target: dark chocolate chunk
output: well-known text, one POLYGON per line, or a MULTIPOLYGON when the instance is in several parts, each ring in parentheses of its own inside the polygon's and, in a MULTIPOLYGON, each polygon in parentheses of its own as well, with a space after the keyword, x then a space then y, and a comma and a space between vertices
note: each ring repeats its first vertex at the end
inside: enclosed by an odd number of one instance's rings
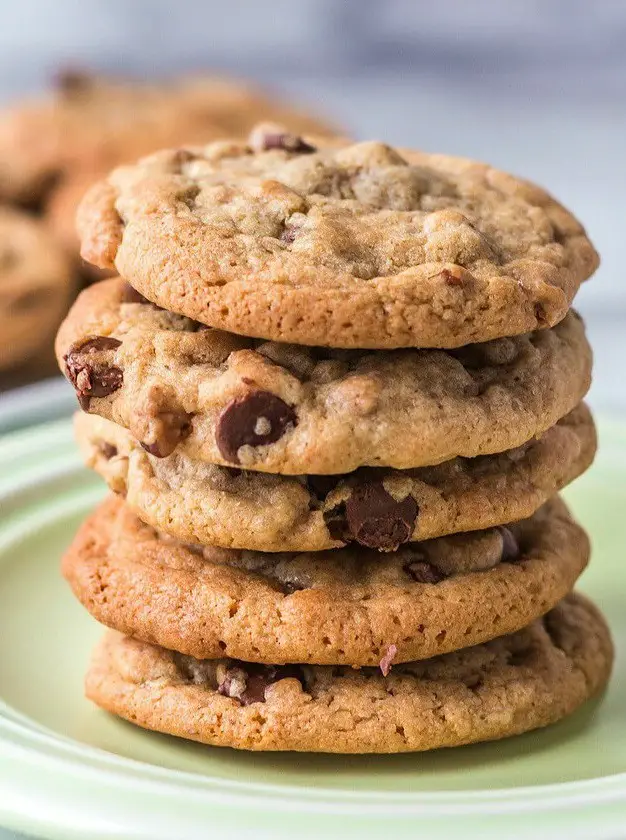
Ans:
POLYGON ((384 551, 393 551, 401 544, 410 540, 418 513, 418 504, 410 494, 398 501, 389 494, 380 481, 355 486, 345 505, 345 516, 349 535, 362 545, 384 551))
POLYGON ((121 341, 109 336, 95 336, 72 345, 64 358, 66 376, 75 388, 81 406, 84 410, 88 409, 92 397, 102 397, 110 395, 120 388, 123 382, 123 374, 120 368, 110 363, 112 352, 121 345, 121 341))
POLYGON ((274 443, 282 437, 289 427, 297 425, 297 416, 293 408, 271 392, 255 390, 233 400, 229 404, 222 412, 218 420, 216 432, 216 443, 221 454, 225 459, 235 463, 239 463, 238 449, 243 445, 258 446, 274 443))
POLYGON ((415 560, 405 564, 403 568, 406 574, 416 582, 428 584, 436 584, 445 578, 444 574, 432 564, 424 560, 415 560))

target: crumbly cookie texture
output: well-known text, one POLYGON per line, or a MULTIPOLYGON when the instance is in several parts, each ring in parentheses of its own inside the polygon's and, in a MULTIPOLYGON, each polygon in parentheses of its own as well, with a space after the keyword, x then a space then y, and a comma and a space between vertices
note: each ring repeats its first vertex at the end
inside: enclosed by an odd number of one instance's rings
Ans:
POLYGON ((613 661, 613 649, 609 630, 600 612, 585 598, 573 594, 528 628, 484 644, 422 662, 394 665, 386 678, 379 670, 321 666, 259 667, 231 660, 200 661, 109 632, 95 650, 86 681, 86 695, 101 707, 140 726, 206 744, 250 750, 289 750, 337 753, 396 753, 434 749, 503 738, 553 724, 599 692, 608 681, 613 661))
POLYGON ((0 369, 6 369, 29 360, 40 349, 52 343, 53 335, 67 309, 75 284, 71 263, 42 223, 23 212, 7 207, 0 207, 0 369))
POLYGON ((45 203, 58 184, 90 172, 102 178, 109 169, 165 146, 186 142, 204 143, 217 138, 231 136, 244 137, 258 119, 282 120, 294 130, 325 134, 336 133, 327 124, 244 85, 211 78, 181 78, 169 84, 148 84, 90 76, 81 72, 60 73, 53 95, 21 103, 0 112, 0 199, 32 204, 45 203))
POLYGON ((75 387, 83 409, 125 426, 152 455, 166 457, 177 449, 193 459, 226 466, 284 474, 336 474, 352 472, 362 465, 405 469, 512 449, 545 432, 578 404, 590 385, 591 353, 580 318, 572 311, 556 328, 454 350, 404 350, 384 352, 326 350, 259 341, 199 327, 198 323, 150 305, 120 279, 111 279, 83 291, 57 335, 56 350, 60 366, 75 387))
POLYGON ((564 317, 579 286, 598 266, 598 256, 578 221, 542 189, 480 163, 440 155, 396 150, 379 142, 314 144, 271 126, 255 129, 248 144, 216 142, 203 147, 164 151, 117 170, 93 188, 82 203, 78 216, 83 258, 102 268, 116 268, 140 293, 161 306, 218 328, 275 341, 344 348, 455 347, 552 326, 564 317))
POLYGON ((357 546, 325 552, 303 553, 265 553, 183 545, 142 523, 120 500, 112 496, 85 522, 63 560, 63 572, 77 597, 97 620, 123 633, 201 658, 228 656, 265 663, 306 662, 321 664, 375 665, 393 645, 396 662, 425 658, 480 642, 519 629, 547 611, 571 590, 588 559, 589 543, 584 531, 572 520, 562 502, 555 498, 529 519, 517 524, 402 546, 397 552, 383 553, 357 546))
POLYGON ((344 476, 280 476, 228 468, 193 460, 178 451, 163 459, 150 455, 124 428, 97 416, 78 412, 73 419, 76 437, 86 464, 97 471, 143 521, 186 542, 263 551, 316 551, 334 548, 353 542, 384 551, 395 550, 400 544, 459 532, 483 529, 526 518, 591 464, 596 448, 596 433, 590 412, 583 403, 540 437, 518 448, 500 454, 469 459, 460 458, 435 466, 402 471, 366 468, 344 476))

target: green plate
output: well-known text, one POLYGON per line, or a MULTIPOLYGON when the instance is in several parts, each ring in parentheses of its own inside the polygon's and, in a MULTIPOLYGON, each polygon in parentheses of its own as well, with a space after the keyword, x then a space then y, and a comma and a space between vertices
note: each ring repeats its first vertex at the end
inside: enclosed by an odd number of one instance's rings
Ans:
POLYGON ((594 539, 594 561, 581 584, 605 609, 618 642, 616 671, 608 694, 560 725, 508 741, 432 753, 393 757, 352 757, 252 754, 194 745, 139 730, 100 711, 82 698, 82 679, 90 649, 101 631, 71 596, 58 573, 59 558, 82 518, 104 493, 100 482, 81 468, 71 440, 66 420, 0 438, 0 824, 47 838, 167 840, 249 838, 379 838, 384 832, 394 838, 515 838, 542 835, 572 839, 622 837, 626 816, 626 665, 618 641, 626 636, 626 579, 624 523, 626 519, 626 429, 608 424, 601 428, 602 449, 594 468, 567 495, 594 539))

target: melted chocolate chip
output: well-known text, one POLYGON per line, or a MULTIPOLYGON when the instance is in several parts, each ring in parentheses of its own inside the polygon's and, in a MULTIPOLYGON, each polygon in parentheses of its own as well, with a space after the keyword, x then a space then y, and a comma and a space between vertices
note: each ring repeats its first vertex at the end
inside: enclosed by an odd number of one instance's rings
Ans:
POLYGON ((414 498, 409 495, 397 502, 386 490, 381 482, 373 482, 356 486, 345 504, 345 514, 347 529, 350 536, 359 543, 368 547, 385 551, 393 551, 401 544, 410 540, 418 513, 418 506, 414 498))
POLYGON ((436 584, 445 578, 444 574, 432 564, 426 561, 416 560, 407 563, 403 566, 403 570, 414 582, 429 584, 436 584))
POLYGON ((503 543, 501 562, 515 562, 520 559, 520 549, 519 544, 514 534, 508 527, 500 526, 498 529, 502 537, 503 543))
POLYGON ((274 683, 286 678, 296 678, 304 685, 304 677, 301 669, 296 665, 272 666, 233 661, 227 670, 225 677, 218 687, 218 692, 223 695, 237 699, 243 707, 258 702, 265 702, 266 689, 274 683))
POLYGON ((229 404, 222 412, 218 420, 216 432, 216 443, 221 454, 225 459, 235 463, 239 463, 238 451, 241 446, 248 445, 254 447, 273 443, 282 438, 289 426, 297 425, 297 415, 293 408, 271 392, 256 390, 233 400, 229 404))
POLYGON ((72 345, 64 358, 66 376, 75 388, 81 407, 86 411, 89 407, 91 398, 108 396, 120 388, 123 382, 123 374, 120 368, 109 363, 110 354, 121 345, 121 341, 109 336, 96 336, 72 345))

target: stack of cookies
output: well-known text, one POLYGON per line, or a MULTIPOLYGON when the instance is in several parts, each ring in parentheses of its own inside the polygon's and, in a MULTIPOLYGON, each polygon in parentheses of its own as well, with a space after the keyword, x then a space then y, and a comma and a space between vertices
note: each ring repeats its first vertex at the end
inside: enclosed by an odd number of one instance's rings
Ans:
POLYGON ((84 291, 57 336, 57 356, 81 403, 75 431, 86 461, 115 491, 85 522, 63 560, 63 571, 75 594, 95 618, 112 629, 96 650, 87 678, 87 694, 98 705, 143 727, 205 743, 246 749, 340 752, 403 752, 495 739, 550 724, 571 712, 606 684, 613 660, 609 631, 595 606, 571 590, 589 558, 588 538, 556 494, 591 464, 596 445, 593 421, 582 400, 590 384, 591 356, 582 321, 569 307, 578 287, 596 268, 597 256, 579 223, 543 190, 479 163, 370 143, 317 143, 268 125, 255 129, 248 143, 223 142, 159 153, 116 171, 91 190, 78 212, 83 257, 119 275, 84 291))

